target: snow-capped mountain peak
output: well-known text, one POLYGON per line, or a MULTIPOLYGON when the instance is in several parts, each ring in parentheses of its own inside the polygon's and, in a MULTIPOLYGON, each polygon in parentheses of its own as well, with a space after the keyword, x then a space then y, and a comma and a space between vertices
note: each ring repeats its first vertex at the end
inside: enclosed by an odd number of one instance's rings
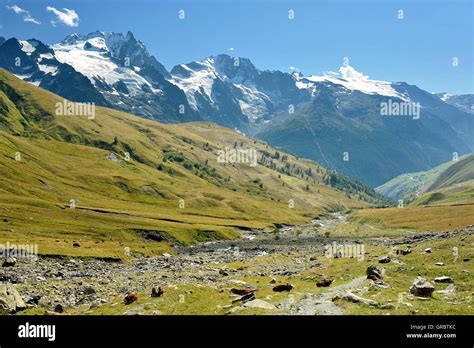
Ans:
POLYGON ((313 75, 306 77, 300 75, 296 76, 297 80, 297 84, 299 88, 314 88, 314 83, 329 82, 336 85, 340 85, 349 90, 354 91, 358 91, 367 94, 376 94, 384 96, 400 98, 404 100, 408 98, 395 90, 392 86, 391 82, 376 80, 372 80, 366 75, 358 71, 353 67, 349 65, 344 65, 339 68, 338 72, 329 72, 321 76, 313 75))
POLYGON ((241 122, 255 121, 268 114, 267 105, 271 103, 270 98, 256 88, 256 82, 260 73, 248 58, 234 57, 224 54, 220 54, 216 56, 211 56, 202 60, 175 66, 171 71, 172 78, 169 80, 185 92, 189 103, 194 110, 204 114, 225 116, 233 118, 233 126, 237 125, 241 122))

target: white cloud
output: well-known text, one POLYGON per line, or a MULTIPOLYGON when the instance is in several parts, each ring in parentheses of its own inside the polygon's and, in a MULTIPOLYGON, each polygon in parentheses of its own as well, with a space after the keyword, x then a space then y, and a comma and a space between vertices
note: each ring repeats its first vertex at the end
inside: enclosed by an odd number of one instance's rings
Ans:
POLYGON ((232 47, 231 47, 226 50, 230 51, 234 51, 236 49, 232 47))
POLYGON ((41 22, 32 17, 29 13, 25 15, 23 19, 26 22, 30 22, 36 24, 41 24, 41 22))
POLYGON ((340 67, 339 71, 341 75, 342 78, 348 80, 368 80, 368 76, 367 76, 351 67, 352 66, 346 65, 348 66, 344 66, 340 67))
POLYGON ((28 22, 36 24, 40 24, 42 23, 31 16, 30 12, 16 5, 11 5, 13 6, 6 6, 7 9, 12 11, 16 13, 17 14, 23 14, 23 20, 26 22, 28 22))
POLYGON ((289 70, 294 71, 299 71, 299 69, 298 68, 293 66, 289 66, 289 70))
POLYGON ((27 13, 29 12, 25 10, 16 5, 10 6, 7 5, 6 8, 9 10, 14 11, 16 14, 27 13))
MULTIPOLYGON (((48 12, 51 12, 56 15, 58 20, 68 26, 73 27, 77 27, 79 24, 79 17, 77 13, 73 10, 65 8, 63 8, 64 12, 62 12, 53 7, 49 6, 46 7, 46 8, 48 12)), ((56 23, 55 21, 51 21, 54 27, 56 23)))

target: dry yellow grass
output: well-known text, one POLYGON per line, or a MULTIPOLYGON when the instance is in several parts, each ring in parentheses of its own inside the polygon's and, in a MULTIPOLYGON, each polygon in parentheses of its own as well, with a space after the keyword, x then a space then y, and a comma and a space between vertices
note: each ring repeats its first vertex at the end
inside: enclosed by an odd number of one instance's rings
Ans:
POLYGON ((468 204, 464 205, 434 206, 412 206, 401 208, 367 209, 357 211, 354 215, 355 219, 366 222, 380 223, 388 227, 409 228, 416 228, 422 230, 428 230, 440 232, 463 228, 474 224, 474 204, 468 204))

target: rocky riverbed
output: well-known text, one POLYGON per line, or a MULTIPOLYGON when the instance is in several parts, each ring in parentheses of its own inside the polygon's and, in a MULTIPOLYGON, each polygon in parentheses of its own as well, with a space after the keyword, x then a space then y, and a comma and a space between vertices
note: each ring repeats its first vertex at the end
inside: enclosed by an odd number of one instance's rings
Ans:
MULTIPOLYGON (((348 292, 363 293, 365 274, 347 280, 324 293, 306 293, 296 297, 290 294, 275 303, 271 303, 272 294, 258 300, 248 294, 255 292, 260 284, 249 284, 249 279, 261 279, 267 282, 266 286, 272 287, 294 277, 303 277, 309 271, 324 269, 325 265, 320 261, 327 255, 325 247, 336 240, 341 243, 362 243, 360 238, 331 238, 328 234, 335 226, 347 223, 345 215, 337 213, 301 226, 284 226, 273 232, 253 231, 242 231, 242 238, 238 240, 212 242, 190 247, 176 248, 176 255, 165 255, 158 257, 135 258, 121 261, 60 257, 40 257, 36 260, 26 259, 11 260, 0 268, 0 281, 16 289, 23 303, 18 302, 18 296, 10 299, 10 304, 6 305, 0 290, 0 303, 7 312, 14 312, 23 310, 49 314, 66 313, 93 313, 97 308, 117 305, 128 294, 145 294, 150 297, 151 288, 162 289, 164 298, 170 291, 185 287, 194 287, 210 289, 218 293, 243 291, 233 298, 238 304, 237 308, 278 309, 278 313, 299 314, 343 314, 343 310, 333 303, 334 298, 348 292), (278 262, 253 262, 272 254, 278 262), (241 299, 241 295, 249 295, 248 301, 241 299)), ((468 236, 474 233, 472 226, 463 230, 446 233, 426 233, 400 238, 368 238, 362 242, 368 245, 383 245, 414 244, 440 238, 451 238, 461 234, 468 236)), ((238 311, 228 303, 216 304, 222 314, 238 311)), ((133 311, 120 309, 116 314, 141 314, 140 310, 133 311)), ((147 314, 163 314, 160 310, 152 308, 147 314)), ((182 301, 181 295, 175 300, 182 301)))

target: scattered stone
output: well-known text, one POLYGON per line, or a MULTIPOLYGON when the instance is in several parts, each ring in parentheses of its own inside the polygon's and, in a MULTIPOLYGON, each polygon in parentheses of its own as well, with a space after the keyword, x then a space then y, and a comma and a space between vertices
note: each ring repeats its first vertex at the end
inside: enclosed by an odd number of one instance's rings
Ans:
POLYGON ((32 305, 37 305, 41 299, 41 296, 36 294, 32 294, 26 301, 27 304, 32 305))
POLYGON ((270 284, 274 284, 278 281, 274 278, 273 278, 270 280, 270 284))
POLYGON ((124 304, 127 305, 128 305, 134 302, 138 299, 138 296, 133 292, 129 292, 124 299, 124 304))
POLYGON ((99 301, 95 301, 91 303, 89 307, 89 309, 93 309, 99 307, 101 303, 99 301))
POLYGON ((434 286, 424 278, 420 277, 417 277, 410 288, 410 293, 416 296, 423 297, 430 297, 432 294, 434 290, 434 286))
POLYGON ((110 153, 106 156, 106 159, 110 160, 117 163, 121 163, 124 161, 118 157, 115 153, 112 152, 110 153))
POLYGON ((390 285, 386 283, 381 280, 374 280, 376 281, 372 281, 370 284, 371 287, 377 287, 387 289, 385 288, 390 288, 390 285))
POLYGON ((434 264, 437 266, 444 266, 444 263, 442 262, 438 262, 434 264))
POLYGON ((405 249, 401 250, 397 250, 397 256, 398 254, 403 255, 407 255, 411 253, 412 251, 410 247, 406 247, 405 249))
POLYGON ((250 301, 256 298, 254 292, 251 292, 236 299, 231 302, 233 303, 240 302, 244 302, 250 301))
POLYGON ((432 249, 430 248, 428 248, 423 251, 426 253, 432 253, 432 249))
POLYGON ((373 300, 367 299, 354 294, 349 291, 347 292, 341 296, 340 295, 336 295, 332 300, 334 301, 339 299, 355 303, 361 303, 365 304, 369 306, 376 306, 377 302, 373 300))
POLYGON ((470 259, 469 258, 465 258, 464 257, 463 262, 469 262, 470 259))
POLYGON ((376 280, 382 279, 383 278, 384 270, 383 268, 375 266, 369 266, 367 269, 366 274, 367 272, 367 279, 376 280))
POLYGON ((455 293, 456 289, 456 286, 453 284, 451 284, 447 286, 446 289, 442 290, 438 290, 433 293, 444 294, 446 295, 455 293))
POLYGON ((170 258, 172 255, 168 253, 163 253, 163 257, 168 258, 170 258))
POLYGON ((258 299, 254 299, 252 300, 247 302, 243 304, 243 307, 248 308, 253 308, 264 309, 273 310, 277 308, 272 304, 262 300, 258 299))
POLYGON ((332 279, 325 279, 318 281, 316 284, 317 287, 327 287, 331 285, 334 280, 332 279))
POLYGON ((438 277, 434 279, 435 282, 440 283, 453 283, 453 279, 451 277, 445 276, 440 276, 442 277, 438 277))
POLYGON ((164 292, 164 290, 160 287, 159 286, 157 290, 155 287, 152 288, 151 297, 159 297, 163 296, 164 292))
POLYGON ((76 242, 74 242, 73 245, 73 247, 80 247, 80 243, 76 242))
POLYGON ((390 262, 391 261, 391 257, 390 256, 386 256, 381 258, 377 261, 380 263, 385 264, 390 262))
POLYGON ((0 283, 0 308, 12 314, 26 308, 26 304, 24 302, 22 298, 16 289, 13 284, 7 283, 0 283))
POLYGON ((294 288, 293 287, 291 284, 287 283, 288 284, 284 284, 276 285, 277 286, 273 287, 273 291, 276 292, 290 291, 294 288))
POLYGON ((232 280, 228 280, 228 283, 236 284, 241 285, 246 285, 247 283, 243 281, 234 279, 230 279, 232 280))
POLYGON ((226 270, 222 269, 220 269, 219 272, 220 275, 224 276, 228 276, 229 274, 226 270))
POLYGON ((11 257, 7 257, 4 261, 2 265, 2 267, 12 267, 16 265, 17 260, 15 258, 11 257))
POLYGON ((84 294, 87 295, 91 295, 96 293, 96 290, 91 286, 85 286, 83 290, 84 294))
POLYGON ((378 308, 382 309, 387 310, 395 309, 396 308, 394 304, 390 303, 386 303, 388 304, 383 304, 378 306, 378 308))
POLYGON ((61 304, 57 304, 54 309, 54 312, 57 313, 62 313, 64 312, 64 308, 61 304))

